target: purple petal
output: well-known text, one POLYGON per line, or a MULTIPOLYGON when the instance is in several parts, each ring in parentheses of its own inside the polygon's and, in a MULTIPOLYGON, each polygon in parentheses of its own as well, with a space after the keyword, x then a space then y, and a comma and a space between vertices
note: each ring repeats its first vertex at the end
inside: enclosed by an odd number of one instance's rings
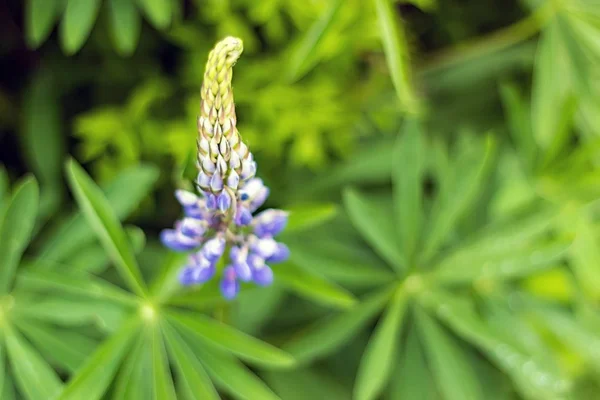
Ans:
POLYGON ((167 247, 175 251, 181 251, 179 252, 189 251, 194 249, 200 245, 200 241, 196 239, 191 238, 184 235, 179 231, 171 229, 166 229, 160 232, 160 239, 163 244, 167 247))
POLYGON ((252 215, 249 209, 241 205, 239 205, 236 212, 235 221, 234 221, 236 225, 241 226, 246 226, 250 224, 252 220, 252 215))
POLYGON ((236 274, 240 280, 244 281, 248 281, 252 279, 253 274, 251 269, 247 262, 243 261, 243 262, 236 263, 232 264, 232 265, 235 270, 236 274))
POLYGON ((266 259, 267 262, 272 263, 278 263, 286 261, 289 258, 290 252, 289 248, 284 244, 282 243, 277 243, 277 249, 271 256, 266 259))
POLYGON ((224 191, 218 196, 217 201, 218 207, 221 212, 226 212, 231 206, 231 198, 228 192, 224 191))
POLYGON ((224 239, 220 237, 216 237, 209 240, 203 246, 201 251, 203 256, 208 260, 212 262, 215 262, 222 256, 225 249, 225 244, 226 244, 224 239))
POLYGON ((206 229, 206 222, 197 219, 191 218, 184 218, 182 223, 180 227, 182 234, 191 238, 195 238, 200 237, 205 233, 206 229))
POLYGON ((216 173, 211 177, 210 183, 210 187, 213 192, 218 192, 222 190, 223 188, 223 180, 220 174, 216 173))
POLYGON ((262 212, 255 217, 253 222, 254 226, 254 233, 259 237, 274 236, 281 232, 285 227, 287 223, 289 213, 281 210, 269 209, 262 212))
POLYGON ((268 286, 273 282, 274 278, 273 273, 270 267, 266 265, 264 265, 261 267, 253 270, 253 280, 257 285, 264 286, 268 286))
POLYGON ((199 172, 197 179, 197 184, 202 188, 208 188, 210 183, 210 177, 203 172, 201 172, 203 171, 199 172))
POLYGON ((239 183, 240 179, 238 174, 233 169, 227 179, 227 186, 234 190, 237 190, 239 183))
POLYGON ((224 271, 223 279, 221 281, 220 285, 220 289, 222 294, 225 298, 230 300, 236 297, 239 292, 240 288, 240 284, 237 280, 235 270, 231 267, 227 267, 224 271))
POLYGON ((217 201, 216 196, 210 193, 207 193, 206 196, 206 205, 209 210, 213 210, 217 208, 217 201))
POLYGON ((266 238, 262 238, 256 241, 252 246, 253 251, 264 259, 266 259, 270 257, 276 252, 278 248, 277 243, 274 239, 268 237, 266 238))
POLYGON ((197 195, 191 192, 184 190, 176 190, 175 192, 175 196, 179 202, 183 207, 189 207, 197 205, 199 198, 197 195))

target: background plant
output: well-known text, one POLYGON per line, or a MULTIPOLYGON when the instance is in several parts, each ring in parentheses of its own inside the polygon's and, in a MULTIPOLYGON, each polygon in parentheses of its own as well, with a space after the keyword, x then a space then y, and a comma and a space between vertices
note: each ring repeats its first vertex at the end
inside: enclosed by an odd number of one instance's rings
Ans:
POLYGON ((0 301, 0 380, 4 398, 78 397, 81 390, 95 398, 185 398, 227 396, 236 398, 329 399, 404 398, 593 399, 598 391, 598 311, 600 248, 598 225, 598 44, 600 10, 592 0, 454 1, 205 1, 46 1, 8 2, 1 11, 3 34, 0 103, 0 153, 7 174, 1 175, 0 285, 6 286, 0 301), (276 283, 267 289, 242 288, 238 302, 223 302, 214 283, 183 291, 172 279, 181 262, 156 243, 157 234, 179 215, 171 193, 194 178, 195 138, 201 80, 208 49, 226 34, 243 38, 246 56, 237 66, 234 84, 240 131, 258 159, 261 176, 273 190, 268 205, 291 210, 290 225, 282 240, 293 250, 290 261, 275 268, 276 283), (97 186, 73 160, 64 166, 69 154, 85 165, 97 186), (56 337, 78 343, 77 350, 56 337), (28 170, 36 176, 19 181, 28 170))

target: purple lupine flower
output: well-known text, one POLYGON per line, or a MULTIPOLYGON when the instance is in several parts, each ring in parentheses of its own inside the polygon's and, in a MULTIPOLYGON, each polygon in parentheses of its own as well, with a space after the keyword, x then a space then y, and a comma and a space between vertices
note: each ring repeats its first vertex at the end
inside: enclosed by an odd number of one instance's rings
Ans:
POLYGON ((223 267, 220 288, 224 298, 233 299, 240 292, 241 282, 253 282, 261 287, 273 283, 273 272, 267 263, 285 262, 290 252, 286 245, 275 241, 274 237, 285 228, 288 215, 286 211, 270 209, 253 216, 252 214, 264 204, 270 191, 259 178, 255 177, 257 166, 252 154, 241 138, 236 126, 237 121, 231 87, 232 67, 242 51, 242 41, 235 38, 227 38, 217 44, 209 56, 201 93, 201 114, 197 121, 199 133, 197 166, 199 170, 196 181, 199 194, 177 189, 175 196, 183 208, 185 218, 176 222, 174 229, 167 229, 160 233, 164 245, 176 251, 192 252, 180 275, 180 281, 184 286, 206 283, 223 267))

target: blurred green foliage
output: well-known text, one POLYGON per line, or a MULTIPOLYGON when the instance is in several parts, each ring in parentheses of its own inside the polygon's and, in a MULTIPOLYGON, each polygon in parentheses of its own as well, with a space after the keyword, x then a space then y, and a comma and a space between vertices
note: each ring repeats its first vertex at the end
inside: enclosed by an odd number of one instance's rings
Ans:
POLYGON ((0 399, 207 399, 211 398, 270 399, 595 399, 600 389, 600 229, 600 4, 593 0, 448 1, 338 0, 30 0, 9 2, 0 12, 3 28, 0 109, 0 399), (169 225, 179 212, 171 192, 176 187, 192 188, 199 92, 208 50, 227 34, 242 38, 245 49, 233 77, 239 131, 255 154, 261 175, 273 190, 268 204, 291 211, 289 227, 281 238, 292 250, 290 261, 274 267, 276 283, 268 288, 243 287, 237 302, 221 299, 216 282, 190 289, 179 288, 175 277, 183 259, 163 249, 157 241, 157 231, 169 225))

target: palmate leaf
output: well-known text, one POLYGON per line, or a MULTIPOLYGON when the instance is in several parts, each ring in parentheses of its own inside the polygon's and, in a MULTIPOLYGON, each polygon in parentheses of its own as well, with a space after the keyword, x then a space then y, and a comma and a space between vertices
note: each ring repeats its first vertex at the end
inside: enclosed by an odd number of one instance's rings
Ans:
POLYGON ((144 400, 151 398, 151 389, 147 382, 147 378, 151 369, 151 365, 148 339, 147 335, 140 335, 136 341, 122 365, 117 376, 112 395, 112 400, 144 400))
POLYGON ((307 398, 317 400, 346 400, 351 398, 351 394, 347 387, 339 382, 326 371, 322 370, 303 368, 305 369, 295 369, 291 371, 266 371, 261 374, 269 384, 283 400, 303 400, 307 398))
POLYGON ((354 396, 357 400, 364 399, 376 399, 383 390, 392 372, 394 358, 397 353, 397 345, 400 339, 403 320, 407 305, 406 304, 407 300, 406 295, 403 291, 398 290, 395 294, 388 307, 376 327, 363 355, 359 368, 354 389, 354 396))
POLYGON ((172 6, 175 6, 168 0, 136 0, 137 4, 147 17, 150 22, 158 29, 164 29, 168 27, 171 22, 172 14, 172 6))
POLYGON ((36 181, 30 177, 24 179, 15 189, 9 204, 7 206, 3 220, 0 223, 0 295, 6 294, 11 288, 17 267, 28 244, 33 231, 38 209, 38 187, 36 181))
POLYGON ((155 400, 161 400, 176 399, 175 388, 174 388, 169 367, 169 363, 163 341, 163 336, 160 328, 160 324, 156 324, 148 329, 151 337, 152 361, 152 369, 153 395, 155 400))
POLYGON ((419 340, 419 336, 416 325, 412 325, 408 331, 406 341, 400 353, 400 359, 393 373, 394 379, 391 380, 389 393, 391 400, 418 399, 437 399, 436 386, 431 384, 434 379, 427 365, 425 355, 419 340))
POLYGON ((334 351, 351 339, 354 334, 376 316, 389 300, 393 293, 394 288, 390 288, 370 296, 357 305, 342 313, 332 317, 328 317, 316 323, 305 332, 301 333, 286 344, 283 348, 294 356, 299 363, 306 363, 328 354, 334 351))
POLYGON ((576 237, 570 250, 570 255, 569 259, 578 281, 585 293, 593 299, 600 299, 600 245, 598 241, 598 235, 589 216, 582 215, 576 225, 576 237))
POLYGON ((278 265, 273 269, 278 283, 302 296, 324 304, 344 308, 350 307, 355 303, 355 299, 353 295, 344 289, 311 272, 305 270, 289 262, 282 265, 278 265))
POLYGON ((56 374, 52 369, 40 355, 21 335, 17 330, 8 325, 3 325, 3 332, 7 349, 8 356, 16 384, 17 384, 21 393, 29 400, 40 400, 53 398, 61 391, 62 383, 56 374))
POLYGON ((393 209, 387 198, 368 196, 354 190, 346 190, 344 193, 344 202, 350 218, 357 230, 362 234, 364 238, 383 259, 387 260, 390 264, 398 273, 402 273, 406 267, 406 261, 404 256, 400 251, 396 243, 394 222, 390 215, 393 209))
POLYGON ((139 318, 132 318, 121 326, 118 331, 104 342, 75 374, 58 398, 58 400, 78 400, 84 398, 92 400, 98 400, 102 398, 116 373, 128 349, 130 349, 133 338, 138 334, 140 322, 139 318))
POLYGON ((134 292, 142 297, 146 295, 147 290, 143 281, 134 253, 129 244, 125 233, 116 215, 102 192, 79 165, 72 160, 68 163, 68 175, 71 188, 80 207, 117 267, 119 272, 127 284, 134 292))
MULTIPOLYGON (((110 205, 120 220, 125 219, 133 210, 137 208, 140 202, 147 197, 159 175, 157 168, 147 165, 142 165, 123 170, 109 184, 102 188, 105 195, 110 205)), ((67 219, 64 223, 60 224, 50 239, 43 244, 39 253, 40 257, 46 260, 59 261, 64 260, 77 254, 83 246, 93 243, 95 238, 94 232, 84 217, 81 213, 76 213, 67 219)))
POLYGON ((470 306, 469 302, 441 292, 437 291, 424 293, 420 298, 420 302, 461 338, 470 343, 481 351, 499 368, 511 377, 517 388, 525 397, 546 398, 555 398, 561 396, 569 387, 569 382, 559 374, 536 360, 525 352, 521 351, 500 338, 485 325, 470 306))
POLYGON ((415 313, 420 333, 424 343, 428 360, 442 394, 442 397, 449 400, 478 399, 482 399, 483 395, 481 389, 478 379, 471 365, 461 349, 452 337, 447 334, 434 320, 421 310, 416 309, 415 313))
POLYGON ((218 387, 237 398, 248 400, 258 399, 273 400, 279 399, 259 378, 240 362, 236 358, 225 352, 212 348, 192 339, 187 341, 191 348, 199 358, 210 376, 218 387))
POLYGON ((27 43, 30 47, 35 48, 45 41, 49 35, 60 11, 61 2, 57 0, 27 0, 25 8, 25 26, 27 43))
POLYGON ((184 388, 190 399, 195 400, 214 399, 218 400, 219 397, 208 375, 200 362, 194 357, 190 348, 170 324, 167 323, 163 325, 163 331, 165 335, 167 346, 172 359, 174 360, 175 367, 178 373, 178 377, 182 382, 184 388))
POLYGON ((207 342, 221 349, 226 350, 240 357, 257 364, 268 366, 288 367, 294 364, 295 360, 287 353, 269 344, 252 337, 229 326, 220 323, 200 315, 172 310, 167 311, 167 312, 167 320, 175 326, 176 328, 193 335, 201 341, 207 342))
POLYGON ((436 254, 441 247, 447 240, 450 233, 455 225, 474 204, 481 192, 491 168, 495 143, 493 137, 487 136, 483 153, 481 148, 472 148, 461 154, 451 167, 451 177, 441 193, 437 196, 428 224, 427 235, 418 261, 422 264, 427 264, 436 254))
POLYGON ((308 229, 326 222, 334 217, 337 212, 337 208, 335 204, 327 203, 321 204, 306 204, 286 207, 286 211, 289 212, 289 218, 283 235, 293 234, 295 232, 308 229))
POLYGON ((425 166, 425 149, 423 135, 418 121, 409 120, 404 123, 404 127, 396 145, 393 161, 393 195, 396 220, 396 230, 404 256, 411 267, 416 249, 419 243, 423 218, 423 200, 422 195, 423 177, 425 166))

